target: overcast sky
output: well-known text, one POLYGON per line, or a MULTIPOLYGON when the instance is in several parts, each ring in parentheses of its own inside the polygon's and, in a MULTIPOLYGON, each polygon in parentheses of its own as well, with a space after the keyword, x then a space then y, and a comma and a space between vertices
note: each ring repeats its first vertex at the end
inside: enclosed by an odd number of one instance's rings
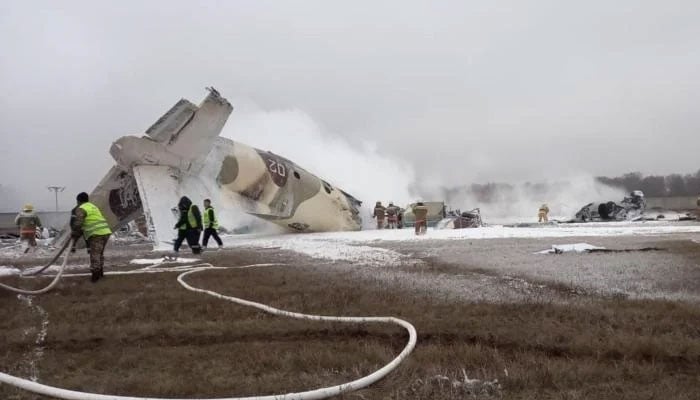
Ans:
POLYGON ((357 152, 373 142, 384 155, 412 168, 419 179, 438 177, 447 183, 540 181, 570 174, 617 175, 632 171, 661 174, 696 172, 700 167, 700 22, 700 1, 395 1, 201 1, 48 1, 0 1, 0 182, 40 205, 53 205, 46 184, 68 185, 70 203, 78 191, 90 191, 113 163, 108 151, 111 141, 126 134, 140 134, 182 96, 198 104, 205 95, 204 86, 213 85, 236 106, 228 124, 234 124, 245 103, 271 113, 289 110, 306 115, 324 135, 343 141, 357 152))

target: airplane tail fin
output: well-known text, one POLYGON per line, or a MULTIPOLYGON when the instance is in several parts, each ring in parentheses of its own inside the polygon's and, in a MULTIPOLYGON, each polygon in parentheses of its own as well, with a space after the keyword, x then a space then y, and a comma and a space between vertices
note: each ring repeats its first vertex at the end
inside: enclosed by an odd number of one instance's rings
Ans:
POLYGON ((201 164, 211 150, 214 142, 218 137, 233 109, 232 105, 213 88, 208 88, 209 93, 198 107, 183 98, 179 101, 146 131, 147 135, 156 141, 165 144, 169 152, 186 159, 192 160, 193 164, 201 164))

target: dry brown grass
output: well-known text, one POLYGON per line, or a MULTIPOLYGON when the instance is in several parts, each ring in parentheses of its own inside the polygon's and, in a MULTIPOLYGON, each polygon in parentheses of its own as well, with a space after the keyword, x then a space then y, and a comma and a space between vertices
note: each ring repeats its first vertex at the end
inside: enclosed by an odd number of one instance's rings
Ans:
MULTIPOLYGON (((458 303, 405 292, 358 279, 349 270, 315 263, 301 257, 273 252, 235 251, 206 256, 215 265, 240 265, 259 262, 287 262, 288 266, 202 272, 187 278, 193 285, 295 311, 332 315, 393 315, 414 323, 420 336, 415 351, 394 373, 370 388, 342 396, 348 399, 453 399, 476 398, 541 399, 700 399, 700 311, 696 306, 678 302, 592 299, 571 305, 458 303), (501 381, 502 389, 454 386, 440 375, 453 380, 462 379, 462 368, 472 378, 501 381)), ((57 291, 34 299, 48 312, 50 324, 43 357, 39 363, 40 381, 62 387, 112 394, 168 397, 221 396, 267 394, 297 391, 344 382, 371 372, 395 356, 406 343, 406 334, 396 327, 305 322, 275 317, 180 288, 173 272, 153 275, 111 276, 93 286, 86 278, 66 280, 57 291)), ((5 335, 0 358, 3 372, 25 374, 24 357, 36 347, 33 336, 25 334, 25 328, 38 325, 37 317, 11 295, 0 292, 0 327, 5 335)), ((35 397, 5 386, 0 387, 1 398, 27 399, 35 397)), ((450 272, 450 266, 433 265, 426 268, 441 273, 450 272)))

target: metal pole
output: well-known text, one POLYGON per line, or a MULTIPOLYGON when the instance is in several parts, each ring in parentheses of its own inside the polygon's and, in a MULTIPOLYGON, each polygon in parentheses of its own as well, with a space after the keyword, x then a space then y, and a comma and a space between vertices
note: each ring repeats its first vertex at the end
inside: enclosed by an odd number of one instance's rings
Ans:
POLYGON ((65 190, 65 187, 55 186, 48 186, 47 189, 54 192, 55 194, 55 211, 58 211, 58 192, 61 192, 65 190))

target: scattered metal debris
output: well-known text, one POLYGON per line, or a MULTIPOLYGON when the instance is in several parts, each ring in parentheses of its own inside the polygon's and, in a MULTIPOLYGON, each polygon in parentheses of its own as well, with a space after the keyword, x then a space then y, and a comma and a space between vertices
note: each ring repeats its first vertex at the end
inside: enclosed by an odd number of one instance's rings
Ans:
POLYGON ((643 192, 639 190, 633 191, 618 204, 612 201, 598 203, 592 202, 581 208, 575 215, 574 222, 607 221, 615 221, 634 220, 642 217, 646 208, 646 202, 643 192))
POLYGON ((664 248, 650 247, 627 249, 608 249, 604 247, 593 246, 587 243, 577 243, 575 244, 552 245, 553 248, 534 253, 537 254, 559 254, 575 252, 576 253, 609 253, 632 252, 664 251, 668 250, 664 248))
POLYGON ((483 226, 480 209, 476 208, 471 210, 463 212, 459 210, 449 211, 446 217, 439 221, 436 226, 436 229, 454 229, 475 228, 483 226))

